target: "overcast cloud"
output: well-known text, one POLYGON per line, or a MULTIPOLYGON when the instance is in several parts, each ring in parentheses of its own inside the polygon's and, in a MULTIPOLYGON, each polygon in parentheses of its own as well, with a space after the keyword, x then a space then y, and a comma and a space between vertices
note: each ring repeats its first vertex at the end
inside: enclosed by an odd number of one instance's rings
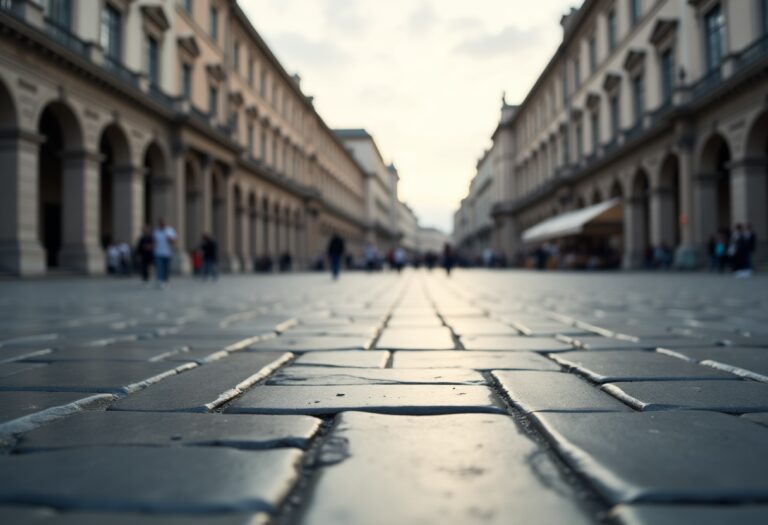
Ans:
POLYGON ((304 93, 315 97, 315 106, 331 128, 364 127, 374 136, 386 160, 395 162, 401 175, 400 196, 414 208, 422 223, 451 231, 453 212, 466 192, 477 160, 488 145, 499 116, 502 91, 510 103, 523 99, 561 40, 560 16, 581 0, 537 0, 534 10, 529 0, 293 0, 240 0, 240 4, 288 71, 301 74, 304 93))

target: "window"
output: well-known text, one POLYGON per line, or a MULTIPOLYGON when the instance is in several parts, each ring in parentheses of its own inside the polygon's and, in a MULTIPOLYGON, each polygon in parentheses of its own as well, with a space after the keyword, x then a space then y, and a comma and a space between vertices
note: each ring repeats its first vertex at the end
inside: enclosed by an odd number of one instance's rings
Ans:
POLYGON ((101 45, 107 57, 117 61, 121 60, 122 54, 122 13, 113 6, 107 3, 102 11, 101 18, 101 45))
POLYGON ((613 51, 617 44, 617 25, 616 12, 612 9, 607 15, 607 28, 608 44, 609 50, 613 51))
POLYGON ((44 6, 44 12, 46 17, 54 26, 68 30, 70 30, 72 25, 72 0, 46 0, 44 6))
POLYGON ((720 5, 717 5, 708 12, 705 16, 705 29, 706 33, 705 37, 707 70, 712 71, 720 67, 724 53, 725 35, 725 19, 720 5))
POLYGON ((231 113, 230 123, 235 134, 235 136, 239 136, 239 112, 235 111, 231 113))
POLYGON ((254 127, 252 123, 249 123, 247 127, 247 146, 248 156, 252 156, 253 152, 254 134, 254 127))
POLYGON ((155 86, 159 85, 160 80, 159 77, 159 44, 157 40, 151 36, 148 36, 146 40, 146 71, 150 84, 155 86))
POLYGON ((277 168, 278 155, 277 152, 278 148, 277 137, 273 137, 272 142, 271 162, 273 167, 277 168))
POLYGON ((260 76, 260 94, 262 98, 266 99, 267 85, 267 72, 263 69, 260 76))
POLYGON ((567 106, 568 96, 568 77, 566 72, 563 72, 562 79, 562 102, 564 107, 567 106))
POLYGON ((212 5, 210 8, 210 15, 209 20, 210 26, 209 30, 210 36, 214 41, 218 41, 218 25, 219 27, 218 18, 218 9, 212 5))
POLYGON ((762 30, 764 35, 768 35, 768 0, 762 0, 762 30))
POLYGON ((254 83, 254 75, 255 67, 254 60, 250 59, 248 63, 248 81, 250 86, 253 87, 254 83))
POLYGON ((662 97, 664 104, 671 100, 673 94, 675 79, 675 67, 673 53, 673 49, 667 49, 660 57, 662 87, 662 97))
POLYGON ((578 58, 576 58, 573 63, 574 75, 574 89, 578 89, 581 84, 581 79, 580 62, 578 58))
POLYGON ((620 111, 619 96, 617 95, 610 98, 609 103, 610 109, 611 131, 611 137, 616 138, 620 130, 620 111))
POLYGON ((570 141, 569 130, 565 130, 567 131, 563 135, 563 161, 565 165, 570 165, 570 158, 571 153, 570 148, 570 141))
POLYGON ((589 39, 589 54, 590 68, 590 72, 594 73, 597 67, 597 50, 596 39, 594 36, 589 39))
POLYGON ((181 93, 184 99, 190 99, 192 94, 192 68, 188 63, 183 63, 181 73, 181 85, 182 89, 181 93))
POLYGON ((278 104, 278 89, 277 82, 273 82, 272 87, 272 93, 271 100, 273 107, 277 108, 278 104))
POLYGON ((640 20, 642 15, 641 0, 630 0, 630 18, 632 26, 635 26, 640 20))
POLYGON ((577 161, 581 161, 583 154, 583 130, 581 122, 579 122, 576 127, 577 157, 577 161))
POLYGON ((215 86, 209 86, 209 116, 216 117, 218 113, 218 97, 219 99, 218 88, 215 86))
POLYGON ((235 41, 233 47, 233 67, 235 71, 239 73, 240 67, 240 45, 238 41, 235 41))
POLYGON ((267 138, 266 131, 262 130, 260 141, 260 159, 262 162, 266 162, 267 140, 267 138))
POLYGON ((640 124, 645 112, 645 84, 643 75, 639 74, 633 78, 632 84, 633 86, 633 100, 635 124, 640 124))
POLYGON ((183 0, 183 7, 186 12, 187 10, 187 13, 192 14, 193 10, 193 0, 183 0))
POLYGON ((599 147, 600 143, 600 131, 599 112, 595 111, 591 113, 591 119, 592 145, 592 152, 596 153, 599 147))

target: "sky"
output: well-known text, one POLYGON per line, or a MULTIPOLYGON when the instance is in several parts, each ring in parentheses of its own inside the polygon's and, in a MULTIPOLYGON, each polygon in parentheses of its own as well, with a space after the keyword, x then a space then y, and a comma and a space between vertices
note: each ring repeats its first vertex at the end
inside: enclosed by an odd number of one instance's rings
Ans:
POLYGON ((314 97, 316 109, 331 128, 364 128, 373 136, 386 162, 394 162, 400 174, 399 196, 415 210, 421 225, 452 231, 453 214, 466 194, 478 160, 487 147, 500 115, 502 92, 510 105, 521 102, 561 41, 560 18, 577 0, 242 0, 240 5, 288 72, 301 75, 303 93, 314 97))

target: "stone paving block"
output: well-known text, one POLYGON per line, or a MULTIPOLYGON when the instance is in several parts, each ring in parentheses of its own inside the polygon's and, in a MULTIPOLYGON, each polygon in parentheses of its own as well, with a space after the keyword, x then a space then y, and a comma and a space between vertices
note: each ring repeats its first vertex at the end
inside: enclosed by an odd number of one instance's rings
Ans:
POLYGON ((387 322, 387 328, 439 328, 444 326, 444 325, 441 319, 434 315, 428 316, 402 316, 390 318, 387 322))
POLYGON ((686 348, 670 350, 664 349, 659 352, 665 354, 690 360, 706 366, 758 381, 768 382, 768 349, 749 347, 715 347, 711 348, 686 348))
POLYGON ((289 333, 279 337, 262 341, 249 345, 247 351, 289 351, 299 353, 315 351, 344 350, 366 350, 371 347, 372 338, 368 336, 345 336, 323 337, 292 337, 289 333))
POLYGON ((572 489, 561 477, 552 463, 516 426, 512 418, 505 416, 472 414, 414 417, 351 413, 338 416, 337 426, 320 451, 320 461, 327 465, 322 469, 302 520, 301 525, 352 524, 381 525, 399 524, 444 525, 529 523, 538 525, 560 523, 579 524, 592 523, 579 505, 572 489))
POLYGON ((682 501, 691 502, 734 503, 765 500, 768 496, 768 456, 764 452, 768 429, 725 413, 693 412, 622 413, 566 413, 538 412, 533 414, 560 454, 572 468, 590 482, 610 504, 682 501))
POLYGON ((454 349, 455 345, 452 334, 448 328, 443 327, 441 328, 385 328, 378 340, 376 344, 376 348, 394 350, 443 350, 454 349))
POLYGON ((706 367, 700 366, 654 352, 625 350, 613 351, 606 350, 597 352, 578 351, 555 354, 551 356, 555 361, 584 375, 593 381, 600 383, 620 381, 710 379, 734 379, 733 375, 706 367))
POLYGON ((371 337, 375 336, 381 326, 380 323, 346 323, 341 325, 318 325, 314 324, 304 325, 298 325, 291 328, 284 333, 292 337, 306 337, 329 336, 335 337, 342 336, 352 336, 371 337))
POLYGON ((741 417, 756 423, 768 426, 768 412, 761 412, 755 413, 745 414, 741 417))
POLYGON ((325 385, 377 385, 422 384, 485 385, 485 380, 481 374, 473 370, 466 370, 454 368, 440 369, 410 369, 350 368, 306 366, 290 366, 283 368, 267 380, 268 385, 320 386, 325 385))
POLYGON ((264 352, 256 353, 242 352, 236 353, 216 361, 201 365, 195 369, 167 380, 119 401, 112 406, 110 410, 143 411, 173 411, 202 412, 209 411, 230 400, 258 381, 266 377, 291 359, 292 353, 270 353, 264 352))
POLYGON ((512 336, 508 337, 496 336, 476 336, 474 337, 466 336, 461 338, 461 342, 467 350, 494 351, 524 351, 551 352, 572 351, 573 347, 554 338, 544 337, 512 336))
POLYGON ((123 362, 117 364, 107 361, 87 361, 85 362, 71 362, 53 363, 0 379, 0 391, 98 392, 107 393, 129 393, 134 392, 196 365, 175 363, 123 362))
POLYGON ((619 525, 720 525, 727 524, 750 525, 762 525, 768 522, 768 505, 670 505, 619 505, 611 511, 610 516, 619 525))
POLYGON ((269 515, 265 513, 223 513, 207 515, 188 515, 157 513, 155 514, 122 512, 118 513, 96 512, 58 512, 52 509, 36 507, 20 507, 1 506, 0 511, 0 523, 11 525, 165 525, 267 525, 269 521, 269 515))
MULTIPOLYGON (((609 350, 632 349, 646 349, 648 345, 641 342, 591 335, 584 336, 580 335, 560 335, 558 339, 577 348, 588 350, 609 350)), ((652 345, 649 349, 654 349, 652 345)))
POLYGON ((630 411, 627 406, 601 391, 599 388, 574 375, 560 372, 526 371, 494 371, 493 375, 514 404, 526 413, 538 411, 585 412, 604 411, 630 411))
POLYGON ((604 385, 604 390, 637 410, 649 411, 668 410, 708 410, 732 413, 738 413, 768 411, 768 385, 751 381, 736 380, 732 381, 647 381, 612 383, 604 385))
POLYGON ((457 335, 464 336, 484 335, 499 336, 520 335, 520 332, 511 326, 499 321, 486 318, 472 318, 455 317, 446 319, 446 323, 457 335))
POLYGON ((0 392, 0 434, 6 434, 31 428, 39 424, 92 407, 103 407, 115 398, 111 395, 92 395, 84 393, 62 392, 0 392))
POLYGON ((305 416, 242 415, 183 413, 169 413, 159 414, 144 412, 95 411, 83 413, 31 431, 21 436, 14 450, 22 451, 115 445, 169 446, 173 445, 222 446, 249 449, 262 449, 282 447, 306 448, 309 441, 319 428, 320 420, 305 416))
POLYGON ((207 447, 92 447, 85 449, 73 449, 0 457, 0 471, 13 474, 0 477, 0 502, 8 504, 25 504, 51 506, 62 509, 108 511, 155 512, 215 512, 274 511, 297 480, 297 466, 302 453, 295 449, 248 451, 207 447))
POLYGON ((27 348, 23 347, 21 348, 0 348, 0 363, 10 363, 30 358, 41 357, 47 354, 50 354, 52 350, 48 348, 27 348))
POLYGON ((479 412, 488 413, 504 413, 504 408, 491 389, 483 386, 419 385, 340 385, 336 386, 258 386, 251 389, 228 406, 226 411, 232 413, 329 415, 351 410, 395 414, 413 415, 479 412))
POLYGON ((497 370, 508 369, 531 370, 559 370, 559 366, 554 362, 538 354, 530 352, 496 352, 466 351, 437 351, 427 352, 399 351, 394 353, 393 360, 393 368, 463 368, 479 370, 497 370))
MULTIPOLYGON (((173 357, 178 360, 183 360, 183 354, 187 352, 187 347, 183 345, 167 345, 163 348, 143 348, 137 343, 134 348, 115 348, 119 345, 110 345, 98 347, 65 348, 46 354, 25 359, 25 361, 36 362, 120 361, 154 362, 173 357)), ((188 357, 185 361, 193 361, 188 357)))
POLYGON ((370 351, 336 351, 316 352, 306 353, 298 356, 294 362, 295 365, 351 368, 384 368, 389 360, 391 354, 387 351, 370 351))

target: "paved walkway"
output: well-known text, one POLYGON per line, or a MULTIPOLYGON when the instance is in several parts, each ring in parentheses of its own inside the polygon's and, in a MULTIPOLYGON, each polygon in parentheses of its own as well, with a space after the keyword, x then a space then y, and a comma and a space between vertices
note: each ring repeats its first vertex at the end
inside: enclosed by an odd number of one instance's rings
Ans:
POLYGON ((632 274, 541 274, 522 272, 456 272, 454 276, 413 271, 403 274, 346 274, 335 284, 325 275, 230 277, 213 284, 180 279, 160 292, 123 279, 0 282, 0 523, 63 524, 511 524, 607 523, 632 524, 768 523, 768 278, 740 280, 718 275, 632 274))

